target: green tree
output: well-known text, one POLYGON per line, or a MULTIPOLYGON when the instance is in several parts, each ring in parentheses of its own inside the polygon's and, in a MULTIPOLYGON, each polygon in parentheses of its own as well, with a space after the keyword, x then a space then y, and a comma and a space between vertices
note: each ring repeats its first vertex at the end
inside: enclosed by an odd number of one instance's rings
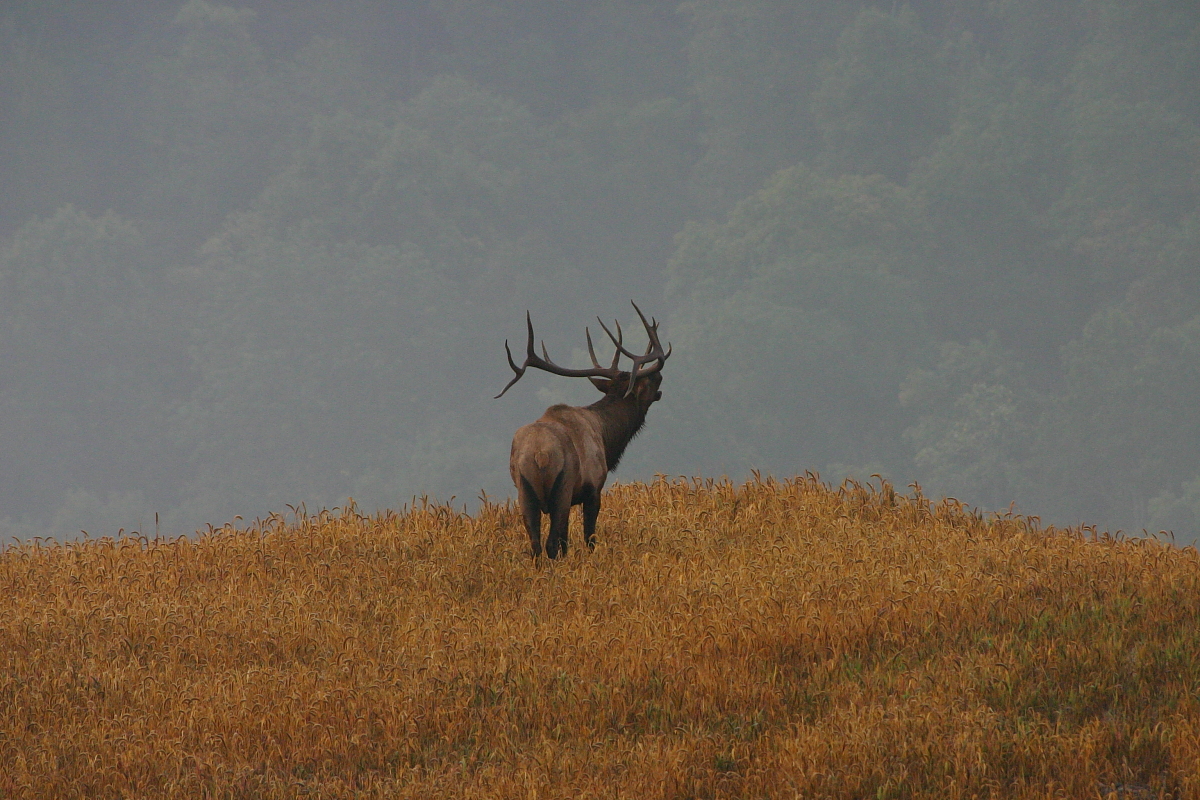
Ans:
POLYGON ((173 54, 152 67, 154 81, 144 121, 144 134, 150 145, 140 210, 158 240, 172 243, 174 252, 185 253, 213 232, 231 211, 245 207, 262 189, 273 170, 278 168, 294 142, 284 99, 262 52, 249 33, 254 11, 210 4, 202 0, 187 0, 173 20, 182 37, 173 54))
POLYGON ((670 291, 678 304, 669 329, 680 354, 672 361, 672 390, 680 399, 670 403, 687 427, 676 432, 691 453, 716 455, 723 470, 759 467, 787 472, 834 463, 899 463, 901 444, 892 420, 896 413, 896 387, 907 370, 921 361, 925 312, 916 289, 923 211, 919 198, 878 176, 827 178, 801 166, 780 171, 756 194, 739 205, 724 223, 686 227, 671 265, 670 291))
POLYGON ((585 6, 542 0, 519 2, 506 0, 481 6, 468 0, 437 0, 433 5, 448 43, 435 61, 437 71, 470 78, 535 110, 541 116, 552 117, 579 106, 587 99, 586 86, 578 49, 574 47, 572 33, 586 13, 585 6))
POLYGON ((1099 288, 1085 270, 1080 254, 1063 249, 1046 217, 1068 184, 1064 113, 1058 87, 1006 75, 986 64, 980 64, 962 86, 953 125, 912 172, 909 186, 926 200, 932 232, 929 279, 922 284, 940 313, 930 321, 941 340, 967 341, 993 330, 1041 382, 1051 382, 1061 369, 1056 346, 1073 336, 1086 319, 1099 288))
MULTIPOLYGON (((441 248, 444 256, 466 245, 478 251, 501 230, 520 236, 529 210, 524 181, 547 137, 525 109, 458 78, 434 80, 426 90, 401 107, 398 120, 344 113, 313 118, 308 140, 290 154, 289 161, 273 176, 239 225, 258 225, 275 234, 290 231, 316 240, 398 245, 411 242, 431 251, 441 248)), ((449 261, 466 270, 461 251, 449 261)))
MULTIPOLYGON (((478 310, 417 246, 375 246, 360 244, 317 244, 308 239, 258 236, 210 253, 196 281, 219 289, 204 302, 206 325, 197 332, 194 353, 202 381, 176 419, 178 440, 188 445, 197 470, 182 514, 187 518, 221 519, 302 502, 333 505, 349 494, 373 506, 394 505, 412 493, 442 492, 446 485, 419 479, 414 467, 452 472, 453 460, 464 453, 430 452, 430 462, 412 464, 423 435, 441 424, 468 431, 477 426, 461 396, 486 397, 485 378, 465 334, 478 310)), ((477 441, 486 453, 486 436, 477 441)))
POLYGON ((670 97, 680 99, 687 92, 686 23, 675 0, 648 2, 641 0, 601 0, 589 5, 590 9, 580 20, 576 40, 588 86, 588 106, 613 104, 634 105, 670 97))
POLYGON ((1150 249, 1160 249, 1171 228, 1200 208, 1200 107, 1194 93, 1194 76, 1200 61, 1200 22, 1190 4, 1172 2, 1104 3, 1097 3, 1087 42, 1080 48, 1066 84, 1070 91, 1067 106, 1069 182, 1049 216, 1064 245, 1081 256, 1093 280, 1124 287, 1146 272, 1147 235, 1157 233, 1161 240, 1150 249), (1138 258, 1129 258, 1133 249, 1140 251, 1138 258))
POLYGON ((1123 304, 1096 312, 1079 337, 1064 348, 1065 391, 1045 417, 1039 430, 1040 475, 1051 490, 1044 502, 1062 517, 1103 519, 1130 531, 1149 524, 1149 499, 1179 486, 1181 480, 1200 470, 1200 414, 1194 401, 1200 389, 1200 320, 1194 299, 1190 309, 1179 308, 1170 284, 1155 285, 1136 284, 1123 304))
POLYGON ((631 105, 602 104, 565 116, 555 128, 558 156, 546 165, 539 181, 537 218, 560 250, 589 272, 603 274, 604 282, 598 289, 600 298, 616 300, 632 291, 661 293, 661 266, 671 252, 672 238, 685 221, 689 210, 686 193, 687 179, 698 155, 691 106, 669 97, 631 105))
POLYGON ((1200 473, 1195 478, 1181 482, 1178 494, 1172 489, 1165 489, 1150 500, 1148 504, 1149 520, 1148 531, 1153 534, 1169 532, 1180 546, 1200 546, 1200 473))
POLYGON ((931 369, 915 369, 906 376, 900 391, 900 404, 918 413, 918 421, 903 434, 914 448, 913 462, 922 483, 930 494, 946 494, 995 510, 1029 496, 1026 473, 1035 429, 1045 401, 1027 385, 1022 367, 993 335, 985 341, 973 340, 966 345, 950 342, 942 346, 938 363, 931 369))
POLYGON ((164 277, 152 261, 145 240, 131 223, 112 214, 94 218, 67 206, 48 219, 34 219, 22 227, 0 254, 0 343, 5 369, 0 388, 0 437, 6 454, 2 483, 7 511, 16 517, 52 508, 68 490, 77 489, 100 493, 144 490, 155 502, 172 503, 171 487, 183 476, 182 454, 169 445, 167 434, 171 405, 191 389, 184 335, 176 325, 182 318, 170 304, 157 302, 165 295, 164 277))
POLYGON ((951 52, 941 53, 937 39, 922 30, 915 13, 907 4, 893 14, 874 8, 864 9, 837 39, 836 57, 821 64, 822 79, 812 99, 813 117, 824 142, 821 160, 833 170, 860 173, 879 173, 896 182, 903 182, 916 158, 927 153, 936 138, 949 129, 953 83, 949 70, 951 52))
POLYGON ((688 62, 691 84, 703 121, 701 140, 704 151, 692 177, 692 195, 699 208, 708 214, 727 214, 737 202, 751 194, 775 171, 801 161, 811 161, 820 150, 820 137, 813 120, 810 98, 819 83, 818 62, 831 53, 832 42, 858 10, 858 2, 782 3, 775 0, 692 0, 680 5, 689 22, 688 62))

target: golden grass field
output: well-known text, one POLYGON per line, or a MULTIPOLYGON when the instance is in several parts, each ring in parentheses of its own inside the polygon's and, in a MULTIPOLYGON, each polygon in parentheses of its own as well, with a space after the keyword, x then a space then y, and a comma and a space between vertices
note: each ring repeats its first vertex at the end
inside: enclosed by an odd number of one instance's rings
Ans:
POLYGON ((10 546, 0 559, 0 797, 425 798, 885 798, 1200 797, 1200 558, 1195 550, 1045 528, 1023 518, 985 519, 951 500, 935 504, 884 485, 830 487, 812 477, 745 484, 676 481, 614 486, 606 495, 594 553, 580 547, 577 519, 567 560, 536 563, 514 507, 487 503, 473 516, 434 504, 368 518, 352 508, 173 540, 124 539, 10 546))

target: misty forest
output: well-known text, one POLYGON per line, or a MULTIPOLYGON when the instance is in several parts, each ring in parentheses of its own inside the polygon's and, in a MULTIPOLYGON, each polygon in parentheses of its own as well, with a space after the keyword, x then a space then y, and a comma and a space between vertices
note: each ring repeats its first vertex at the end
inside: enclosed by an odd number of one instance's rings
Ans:
POLYGON ((282 2, 11 0, 0 11, 0 533, 7 537, 111 535, 122 529, 174 535, 302 505, 397 509, 421 494, 470 505, 479 495, 512 496, 507 457, 513 431, 554 402, 588 403, 599 397, 587 381, 531 374, 500 401, 492 398, 511 377, 503 341, 522 352, 526 309, 558 364, 589 366, 583 327, 619 318, 634 345, 646 343, 629 300, 659 319, 673 350, 658 402, 613 478, 818 474, 831 482, 874 475, 983 508, 1136 533, 1168 530, 1188 544, 1200 531, 1200 12, 1193 0, 801 0, 282 2))

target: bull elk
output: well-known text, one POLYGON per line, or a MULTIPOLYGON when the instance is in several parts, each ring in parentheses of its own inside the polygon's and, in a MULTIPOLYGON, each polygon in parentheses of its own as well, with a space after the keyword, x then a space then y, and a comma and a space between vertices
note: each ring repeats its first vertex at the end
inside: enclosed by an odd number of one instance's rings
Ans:
POLYGON ((512 443, 510 469, 535 560, 542 553, 541 518, 543 513, 550 515, 550 528, 546 541, 546 553, 552 559, 567 553, 570 506, 582 504, 584 538, 589 547, 594 547, 594 535, 601 504, 601 492, 609 472, 615 470, 629 442, 642 429, 649 406, 661 398, 661 370, 672 350, 664 351, 659 340, 657 320, 649 322, 634 303, 650 341, 644 355, 636 355, 625 348, 619 321, 616 336, 600 321, 601 326, 616 348, 610 367, 601 366, 597 360, 588 328, 585 332, 592 368, 571 370, 552 363, 543 341, 541 358, 535 353, 533 324, 527 311, 527 358, 520 367, 515 364, 506 339, 505 346, 509 363, 516 375, 496 398, 501 397, 521 378, 529 366, 566 377, 587 377, 605 396, 587 407, 574 407, 561 404, 550 406, 538 420, 517 430, 512 443), (618 365, 622 354, 633 362, 630 371, 621 370, 618 365))

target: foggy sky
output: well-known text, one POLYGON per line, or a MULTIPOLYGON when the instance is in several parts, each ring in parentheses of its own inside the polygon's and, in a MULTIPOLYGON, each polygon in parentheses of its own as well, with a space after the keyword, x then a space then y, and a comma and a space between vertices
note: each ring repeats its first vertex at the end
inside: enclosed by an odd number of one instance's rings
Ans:
POLYGON ((588 365, 583 327, 618 318, 638 345, 645 342, 629 299, 660 319, 675 353, 664 371, 663 395, 613 478, 819 473, 832 482, 875 475, 992 510, 1015 509, 1054 524, 1173 532, 1181 544, 1200 536, 1200 98, 1200 14, 1191 2, 716 2, 414 2, 84 3, 8 2, 0 12, 0 297, 1 534, 18 537, 139 532, 175 535, 298 507, 397 508, 423 494, 460 503, 513 495, 506 464, 512 432, 554 402, 589 403, 598 396, 588 382, 530 373, 500 401, 491 399, 510 378, 502 342, 523 347, 526 309, 557 362, 588 365))

